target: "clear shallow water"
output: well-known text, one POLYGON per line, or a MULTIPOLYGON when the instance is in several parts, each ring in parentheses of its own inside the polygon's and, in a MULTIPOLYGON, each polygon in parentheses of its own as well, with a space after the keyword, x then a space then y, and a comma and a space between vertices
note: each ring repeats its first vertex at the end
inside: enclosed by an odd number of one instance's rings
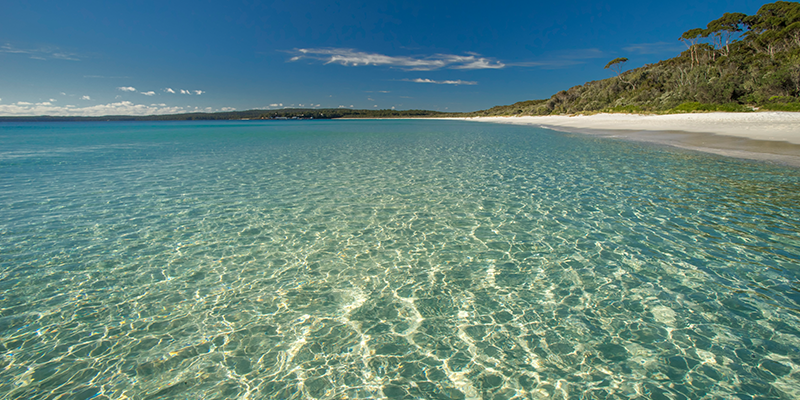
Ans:
POLYGON ((525 127, 442 121, 318 121, 254 123, 90 123, 0 125, 0 398, 64 399, 391 398, 579 399, 798 398, 800 390, 800 170, 525 127))

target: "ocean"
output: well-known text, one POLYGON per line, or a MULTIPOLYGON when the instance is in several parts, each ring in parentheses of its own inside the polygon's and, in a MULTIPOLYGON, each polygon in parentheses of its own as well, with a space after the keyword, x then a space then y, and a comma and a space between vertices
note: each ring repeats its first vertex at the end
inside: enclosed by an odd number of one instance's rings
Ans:
POLYGON ((624 399, 787 399, 800 397, 800 170, 659 146, 525 127, 457 121, 407 120, 332 121, 120 122, 0 123, 0 399, 624 399))

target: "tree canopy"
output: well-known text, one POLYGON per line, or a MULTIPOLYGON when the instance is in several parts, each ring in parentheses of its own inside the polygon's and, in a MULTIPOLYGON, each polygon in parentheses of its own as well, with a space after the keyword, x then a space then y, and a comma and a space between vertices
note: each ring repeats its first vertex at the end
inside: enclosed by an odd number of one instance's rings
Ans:
POLYGON ((610 61, 604 68, 616 71, 617 77, 588 83, 559 92, 548 99, 535 102, 525 102, 475 113, 475 115, 548 114, 605 112, 736 111, 750 111, 757 109, 800 111, 800 2, 779 1, 764 5, 753 15, 731 12, 709 22, 705 28, 694 28, 683 33, 678 39, 687 45, 687 50, 674 58, 625 71, 621 68, 628 59, 621 57, 610 61))

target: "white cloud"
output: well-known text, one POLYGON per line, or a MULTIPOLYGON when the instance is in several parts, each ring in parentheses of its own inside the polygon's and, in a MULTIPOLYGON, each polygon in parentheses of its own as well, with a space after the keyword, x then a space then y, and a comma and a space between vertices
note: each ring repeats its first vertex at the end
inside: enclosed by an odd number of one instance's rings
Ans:
POLYGON ((477 85, 478 82, 474 81, 452 80, 444 80, 440 81, 429 79, 418 78, 416 79, 404 79, 403 81, 419 83, 443 84, 454 85, 477 85))
POLYGON ((60 92, 61 95, 64 96, 67 94, 64 92, 60 92))
POLYGON ((149 91, 147 92, 139 92, 142 94, 148 96, 154 96, 156 93, 153 91, 149 91))
POLYGON ((295 56, 289 61, 297 61, 304 58, 323 61, 327 64, 338 64, 346 66, 368 66, 366 65, 397 67, 412 71, 433 70, 445 68, 456 69, 498 69, 506 67, 504 63, 474 54, 463 56, 458 55, 438 54, 422 57, 390 56, 381 54, 362 52, 352 49, 330 48, 320 48, 316 49, 294 49, 295 56))
POLYGON ((236 109, 232 107, 225 107, 221 108, 221 111, 227 112, 228 111, 235 111, 236 109))
POLYGON ((181 89, 180 92, 182 94, 186 94, 190 95, 191 93, 191 92, 187 90, 181 89))
POLYGON ((91 100, 90 96, 86 95, 85 95, 81 97, 81 100, 91 100))
POLYGON ((164 89, 164 91, 168 93, 174 94, 176 93, 173 89, 169 88, 164 89))
POLYGON ((32 103, 20 101, 20 102, 15 103, 18 105, 32 105, 32 103))
POLYGON ((58 100, 54 99, 52 99, 52 98, 48 100, 51 102, 55 102, 58 100))
POLYGON ((201 95, 201 94, 205 93, 205 91, 199 90, 194 90, 194 93, 197 95, 201 95))
POLYGON ((36 116, 40 115, 63 116, 95 116, 118 115, 150 115, 173 114, 186 112, 185 107, 168 107, 164 104, 151 105, 135 104, 129 101, 123 101, 113 103, 81 107, 73 105, 60 106, 41 104, 33 104, 24 102, 20 102, 10 105, 0 105, 0 116, 36 116))
POLYGON ((42 102, 40 103, 36 103, 37 106, 46 105, 51 105, 51 103, 49 102, 42 102))
POLYGON ((121 91, 130 92, 134 92, 137 90, 133 87, 118 87, 117 89, 121 91))

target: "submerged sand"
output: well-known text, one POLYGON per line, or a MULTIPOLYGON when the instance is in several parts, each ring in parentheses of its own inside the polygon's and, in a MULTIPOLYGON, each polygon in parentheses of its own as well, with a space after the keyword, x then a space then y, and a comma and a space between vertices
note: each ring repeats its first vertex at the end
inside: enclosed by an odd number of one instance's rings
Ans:
POLYGON ((478 117, 465 119, 475 121, 538 126, 562 131, 598 135, 623 139, 650 142, 734 157, 775 162, 800 167, 800 112, 756 112, 754 113, 719 113, 652 115, 618 114, 601 114, 585 116, 535 116, 513 117, 478 117))

